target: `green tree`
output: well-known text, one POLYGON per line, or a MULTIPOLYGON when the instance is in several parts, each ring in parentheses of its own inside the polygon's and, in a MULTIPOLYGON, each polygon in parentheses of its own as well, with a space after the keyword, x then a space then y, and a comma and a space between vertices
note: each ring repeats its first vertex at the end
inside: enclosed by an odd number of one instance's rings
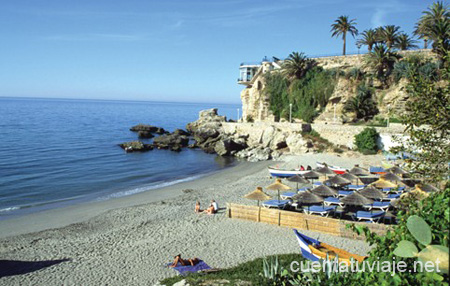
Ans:
POLYGON ((405 50, 417 48, 419 47, 414 43, 417 43, 417 41, 412 38, 407 34, 406 33, 402 33, 398 35, 397 42, 395 46, 397 48, 400 50, 405 50))
POLYGON ((377 42, 377 35, 375 30, 373 29, 370 29, 366 30, 361 33, 361 37, 357 42, 357 44, 364 45, 365 45, 368 47, 368 51, 371 52, 373 47, 377 42))
POLYGON ((342 36, 343 42, 343 55, 347 54, 346 53, 346 37, 347 33, 350 33, 354 38, 357 34, 358 36, 358 31, 355 25, 358 24, 354 21, 357 19, 348 20, 348 16, 340 16, 331 26, 332 37, 337 37, 342 36))
POLYGON ((388 49, 390 49, 395 46, 398 42, 400 34, 400 27, 398 26, 392 25, 388 25, 383 28, 383 29, 380 35, 380 40, 384 43, 385 43, 388 49))
POLYGON ((382 82, 384 86, 387 86, 387 82, 388 78, 392 71, 395 63, 402 57, 396 53, 391 51, 381 44, 376 44, 372 52, 369 53, 366 58, 366 65, 375 72, 378 79, 382 82))
POLYGON ((378 109, 374 100, 373 99, 373 89, 368 87, 362 84, 357 87, 356 95, 348 100, 344 106, 344 112, 354 112, 357 119, 362 119, 367 120, 372 118, 378 113, 378 109))
POLYGON ((304 76, 306 72, 318 64, 315 60, 307 58, 304 53, 292 52, 288 57, 283 63, 281 67, 282 67, 282 73, 289 79, 299 79, 304 76))
POLYGON ((433 46, 433 50, 443 59, 448 51, 449 46, 450 30, 450 11, 449 6, 442 2, 438 1, 429 6, 427 11, 423 12, 421 17, 415 27, 414 33, 422 39, 427 42, 432 40, 433 46))
POLYGON ((366 127, 362 132, 356 135, 355 136, 355 147, 356 145, 358 151, 364 154, 376 154, 378 150, 377 142, 379 138, 379 134, 374 127, 366 127))

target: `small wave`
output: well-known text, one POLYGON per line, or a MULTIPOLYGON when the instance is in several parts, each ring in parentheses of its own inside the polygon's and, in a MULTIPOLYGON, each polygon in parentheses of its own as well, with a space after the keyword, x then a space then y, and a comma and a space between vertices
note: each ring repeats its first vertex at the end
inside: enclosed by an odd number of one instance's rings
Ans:
POLYGON ((20 207, 15 206, 13 207, 9 207, 1 209, 0 208, 0 212, 8 212, 20 209, 20 207))
POLYGON ((149 185, 132 189, 124 191, 117 192, 106 196, 101 197, 96 200, 101 201, 102 201, 114 198, 117 198, 131 195, 147 191, 149 190, 161 188, 173 185, 184 182, 191 181, 197 179, 206 175, 207 174, 201 174, 203 175, 199 175, 185 178, 161 183, 154 185, 149 185))

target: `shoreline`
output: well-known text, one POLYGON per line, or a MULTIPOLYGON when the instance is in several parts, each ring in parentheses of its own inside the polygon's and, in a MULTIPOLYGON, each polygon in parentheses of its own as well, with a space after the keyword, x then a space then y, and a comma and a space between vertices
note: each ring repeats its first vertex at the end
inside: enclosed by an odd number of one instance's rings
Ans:
MULTIPOLYGON (((176 275, 175 271, 164 267, 175 255, 180 254, 185 258, 198 257, 214 268, 229 268, 244 262, 269 255, 300 253, 299 246, 291 229, 274 225, 226 218, 225 203, 257 204, 242 197, 259 186, 264 187, 274 182, 269 176, 266 166, 276 164, 289 168, 297 167, 299 163, 313 166, 318 160, 348 168, 356 164, 363 166, 378 163, 382 156, 362 156, 348 153, 345 157, 333 154, 307 154, 300 156, 285 156, 282 161, 245 162, 200 179, 126 197, 77 207, 51 211, 19 220, 1 222, 0 254, 5 261, 24 262, 55 262, 53 266, 0 278, 0 282, 10 285, 152 285, 164 278, 176 275), (194 214, 195 201, 200 200, 202 209, 206 208, 212 198, 219 203, 219 211, 216 215, 194 214), (189 192, 182 192, 183 189, 193 189, 189 192)), ((361 255, 366 255, 371 248, 366 242, 339 237, 317 232, 302 230, 304 234, 339 248, 361 255)), ((267 192, 274 197, 273 192, 267 192)))
POLYGON ((245 162, 237 162, 235 166, 231 166, 214 172, 203 174, 198 178, 178 183, 163 187, 145 190, 145 191, 125 196, 98 201, 94 200, 37 212, 28 214, 21 215, 0 221, 0 238, 3 238, 51 229, 64 227, 71 224, 84 222, 97 216, 105 212, 120 208, 131 207, 149 203, 153 203, 175 198, 183 194, 182 189, 187 189, 195 187, 199 185, 206 185, 207 180, 223 176, 230 172, 235 172, 235 168, 245 173, 255 171, 255 167, 247 165, 270 165, 276 161, 269 161, 253 163, 245 162))

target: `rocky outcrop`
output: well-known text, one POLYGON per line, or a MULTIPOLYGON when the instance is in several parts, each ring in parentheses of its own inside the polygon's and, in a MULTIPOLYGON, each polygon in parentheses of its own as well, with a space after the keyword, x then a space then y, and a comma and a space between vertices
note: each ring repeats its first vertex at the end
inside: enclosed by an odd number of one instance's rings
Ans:
POLYGON ((132 141, 130 142, 126 142, 118 145, 127 152, 142 152, 146 151, 153 150, 153 146, 150 144, 144 144, 143 142, 139 141, 132 141))
POLYGON ((181 151, 182 146, 183 147, 187 147, 189 143, 189 137, 185 135, 178 135, 173 133, 171 134, 165 134, 154 138, 153 142, 153 146, 159 149, 170 149, 174 151, 181 151))
POLYGON ((154 136, 151 132, 147 131, 139 131, 138 133, 138 137, 141 138, 149 139, 154 137, 154 136))

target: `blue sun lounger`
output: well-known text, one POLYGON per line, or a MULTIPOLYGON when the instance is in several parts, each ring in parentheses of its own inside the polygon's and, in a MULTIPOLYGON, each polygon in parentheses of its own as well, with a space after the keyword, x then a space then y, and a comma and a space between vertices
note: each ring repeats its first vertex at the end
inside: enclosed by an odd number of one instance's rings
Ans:
POLYGON ((297 192, 284 192, 286 193, 282 193, 280 196, 281 199, 284 200, 292 198, 293 196, 297 194, 297 192))
POLYGON ((355 215, 354 213, 354 219, 356 219, 359 221, 367 221, 372 223, 377 222, 382 218, 383 218, 386 213, 387 212, 377 212, 361 211, 357 211, 355 215))
POLYGON ((349 191, 342 190, 338 191, 338 196, 343 197, 341 196, 346 196, 350 195, 354 193, 354 191, 349 191))
POLYGON ((380 202, 376 201, 372 203, 374 204, 369 204, 364 206, 364 208, 367 208, 369 210, 375 209, 385 211, 387 211, 391 205, 391 203, 389 202, 380 202))
POLYGON ((346 188, 350 190, 358 190, 362 189, 366 187, 366 185, 357 185, 349 184, 351 185, 347 185, 346 188))
MULTIPOLYGON (((204 261, 200 260, 197 264, 193 266, 189 265, 187 266, 183 266, 180 264, 174 267, 170 267, 173 269, 179 272, 179 274, 183 276, 189 274, 187 273, 192 273, 202 271, 211 269, 211 267, 207 265, 204 261)), ((168 265, 167 263, 167 267, 168 267, 173 263, 169 263, 168 265)))
POLYGON ((314 182, 313 185, 318 186, 322 185, 324 183, 320 182, 314 182))
POLYGON ((336 206, 324 206, 326 207, 320 206, 310 206, 312 207, 304 208, 304 212, 307 214, 311 215, 314 214, 318 214, 322 216, 327 216, 336 209, 336 206))
POLYGON ((262 206, 266 208, 276 208, 283 209, 288 205, 290 201, 288 200, 280 200, 274 199, 276 200, 272 200, 264 201, 262 204, 262 206))
POLYGON ((388 194, 387 197, 383 198, 381 198, 381 201, 392 201, 392 200, 400 198, 401 194, 397 193, 391 193, 393 194, 388 194))
POLYGON ((328 206, 333 205, 337 205, 342 207, 344 205, 340 200, 339 198, 333 197, 328 197, 324 199, 324 204, 328 206))

